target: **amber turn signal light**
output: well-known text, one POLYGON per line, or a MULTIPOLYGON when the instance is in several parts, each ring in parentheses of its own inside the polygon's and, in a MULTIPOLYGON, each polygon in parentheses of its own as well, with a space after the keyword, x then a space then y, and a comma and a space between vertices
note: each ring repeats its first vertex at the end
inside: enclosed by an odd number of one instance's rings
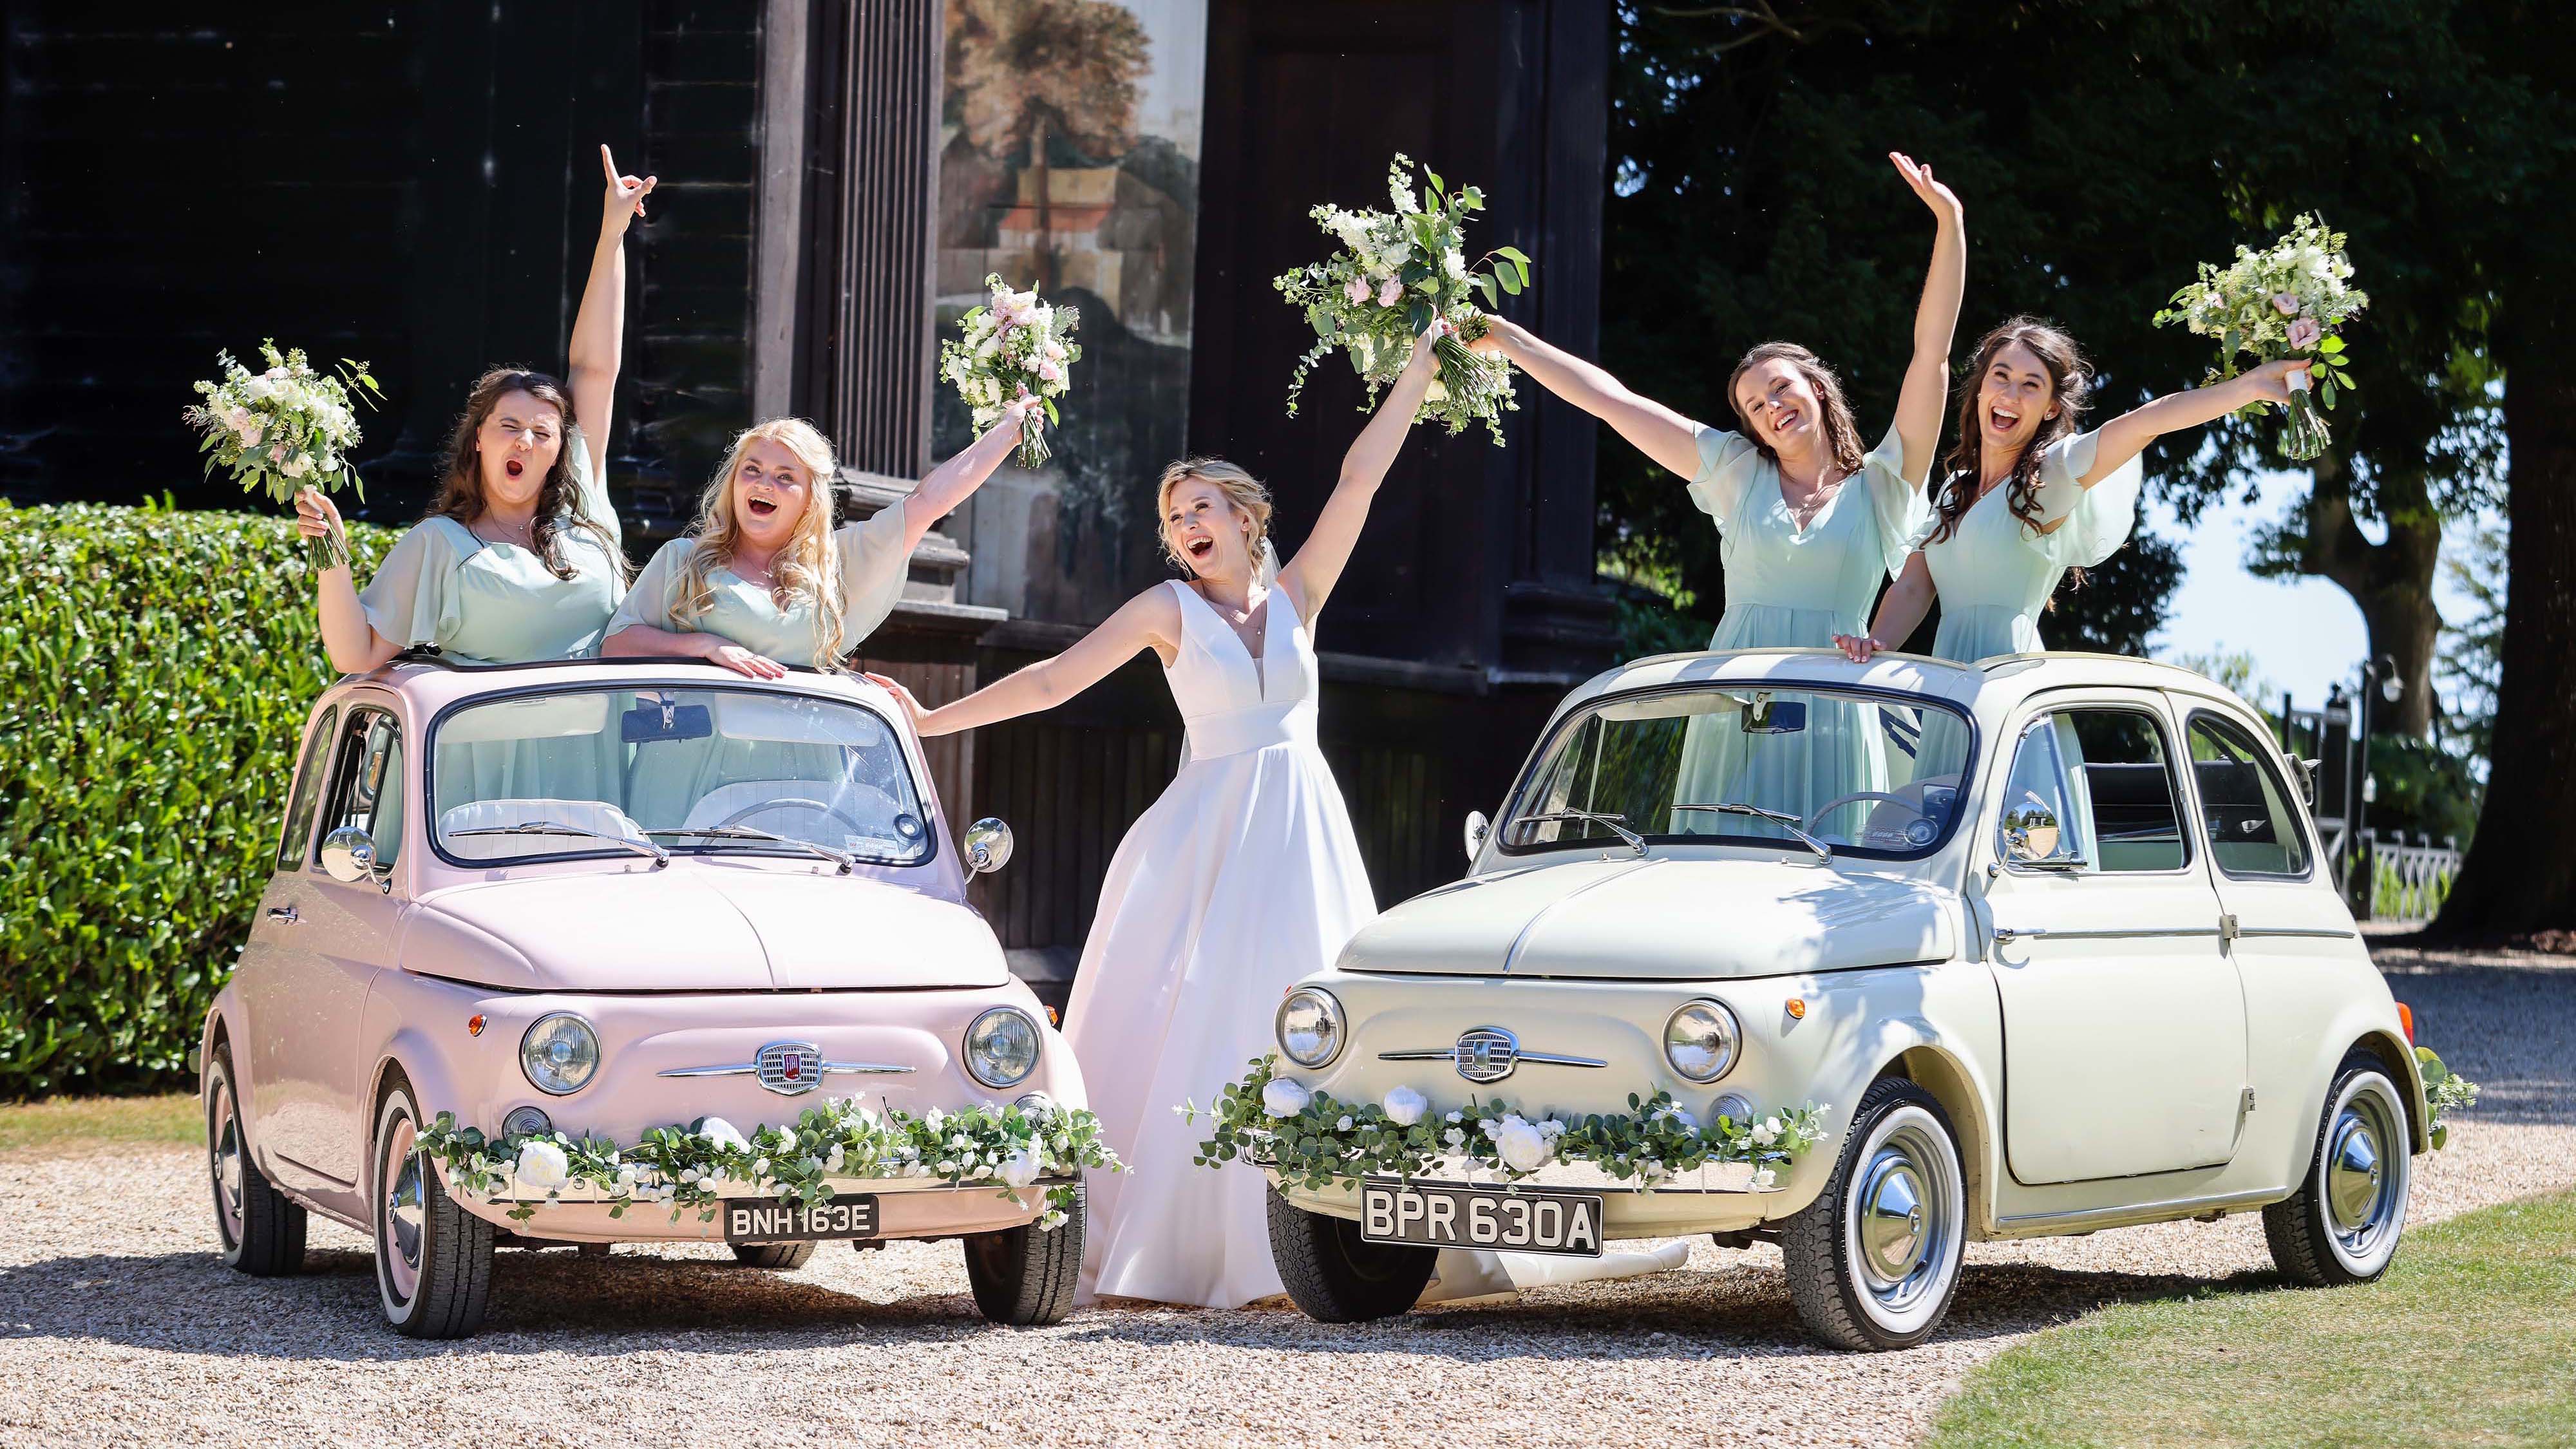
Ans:
POLYGON ((475 1014, 468 1019, 467 1026, 469 1035, 479 1037, 482 1033, 486 1024, 486 1017, 481 1014, 475 1014))
POLYGON ((1803 1020, 1807 1007, 1802 997, 1792 997, 1787 1000, 1785 1007, 1788 1014, 1793 1020, 1803 1020))
POLYGON ((2402 1001, 2396 1004, 2403 1031, 2410 1047, 2414 1046, 2416 1038, 2414 1017, 2410 1006, 2402 1001))

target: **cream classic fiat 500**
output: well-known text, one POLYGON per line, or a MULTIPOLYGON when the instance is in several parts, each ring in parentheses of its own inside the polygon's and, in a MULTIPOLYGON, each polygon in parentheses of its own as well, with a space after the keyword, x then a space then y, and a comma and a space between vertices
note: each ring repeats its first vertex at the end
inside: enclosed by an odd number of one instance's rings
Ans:
POLYGON ((1822 1340, 1851 1349, 1907 1347, 1931 1334, 1952 1298, 1966 1241, 2051 1235, 2260 1209, 2280 1269, 2314 1285, 2375 1279, 2396 1251, 2427 1113, 2406 1017, 2371 962, 2319 856, 2298 783, 2258 714, 2205 677, 2133 659, 2050 653, 1960 665, 1899 655, 1859 666, 1819 650, 1658 657, 1603 674, 1563 702, 1494 824, 1470 818, 1468 876, 1389 910, 1279 1006, 1276 1064, 1237 1103, 1268 1098, 1247 1154, 1272 1166, 1274 1250, 1293 1295, 1313 1315, 1338 1321, 1402 1311, 1422 1288, 1439 1246, 1598 1254, 1603 1239, 1713 1232, 1721 1243, 1778 1242, 1801 1318, 1822 1340), (1388 1145, 1429 1129, 1453 1152, 1445 1166, 1388 1145), (1334 1161, 1406 1162, 1397 1173, 1341 1172, 1334 1161))
POLYGON ((406 660, 330 688, 311 714, 270 881, 238 968, 203 1024, 202 1077, 215 1222, 225 1260, 254 1276, 299 1269, 310 1211, 371 1236, 384 1314, 416 1337, 469 1335, 486 1314, 494 1249, 707 1239, 757 1268, 800 1267, 822 1240, 961 1239, 978 1307, 997 1322, 1052 1322, 1069 1310, 1082 1239, 1081 1167, 1105 1165, 1074 1059, 965 896, 967 876, 1008 858, 1008 830, 982 820, 950 847, 917 742, 884 692, 863 680, 802 672, 764 683, 698 664, 616 660, 480 669, 406 660))

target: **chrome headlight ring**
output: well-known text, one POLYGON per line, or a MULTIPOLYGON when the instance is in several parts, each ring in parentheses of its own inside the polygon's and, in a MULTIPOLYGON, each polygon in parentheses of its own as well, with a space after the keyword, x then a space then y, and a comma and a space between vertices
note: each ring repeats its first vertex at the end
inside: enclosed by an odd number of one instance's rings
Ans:
POLYGON ((1026 1012, 1014 1006, 995 1006, 979 1014, 968 1027, 962 1042, 962 1061, 970 1077, 983 1086, 996 1090, 1006 1090, 1027 1080, 1037 1069, 1042 1053, 1042 1037, 1036 1021, 1026 1012))
POLYGON ((523 1034, 519 1054, 524 1076, 538 1089, 554 1097, 577 1092, 596 1076, 602 1054, 594 1027, 574 1012, 558 1011, 539 1017, 523 1034))
POLYGON ((1283 1053, 1298 1066, 1311 1071, 1330 1065, 1343 1050, 1347 1037, 1346 1017, 1341 1005, 1331 992, 1319 987, 1299 987, 1284 998, 1274 1018, 1274 1034, 1283 1053))
POLYGON ((1686 1080, 1703 1085, 1723 1079, 1741 1057, 1742 1029, 1733 1011, 1722 1002, 1704 998, 1684 1003, 1668 1017, 1663 1034, 1663 1052, 1671 1069, 1686 1080))

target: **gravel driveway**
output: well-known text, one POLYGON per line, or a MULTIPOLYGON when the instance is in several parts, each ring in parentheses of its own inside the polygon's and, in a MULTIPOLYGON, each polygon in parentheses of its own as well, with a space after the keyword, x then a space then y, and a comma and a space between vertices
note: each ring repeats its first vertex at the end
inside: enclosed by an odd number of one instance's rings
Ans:
MULTIPOLYGON (((1941 1336, 1914 1352, 1856 1357, 1816 1349, 1798 1331, 1775 1250, 1695 1247, 1687 1268, 1638 1282, 1537 1291, 1503 1306, 1424 1311, 1374 1328, 1325 1328, 1291 1311, 1088 1311, 1051 1330, 989 1329, 975 1316, 954 1245, 899 1245, 868 1255, 827 1247, 805 1271, 777 1276, 717 1263, 718 1250, 621 1248, 608 1262, 582 1262, 567 1251, 502 1253, 488 1328, 465 1344, 418 1345, 381 1327, 362 1238, 315 1220, 307 1275, 261 1283, 219 1267, 196 1157, 171 1150, 134 1158, 0 1161, 0 1383, 0 1443, 52 1445, 269 1441, 392 1444, 474 1441, 544 1444, 1085 1443, 1354 1444, 1450 1440, 1591 1445, 1680 1437, 1729 1446, 1910 1442, 1968 1369, 2023 1336, 2108 1301, 2269 1270, 2257 1216, 1969 1249, 1970 1268, 1941 1336)), ((2417 1176, 2416 1222, 2576 1181, 2576 962, 2532 957, 2439 957, 2382 949, 2379 956, 2430 1043, 2488 1092, 2417 1176)))

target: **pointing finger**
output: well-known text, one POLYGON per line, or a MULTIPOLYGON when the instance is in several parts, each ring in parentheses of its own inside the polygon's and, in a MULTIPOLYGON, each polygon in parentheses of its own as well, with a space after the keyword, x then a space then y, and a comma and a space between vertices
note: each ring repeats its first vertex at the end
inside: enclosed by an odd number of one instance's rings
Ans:
POLYGON ((604 172, 609 183, 613 186, 619 185, 619 173, 614 163, 610 147, 604 143, 599 147, 604 172))

